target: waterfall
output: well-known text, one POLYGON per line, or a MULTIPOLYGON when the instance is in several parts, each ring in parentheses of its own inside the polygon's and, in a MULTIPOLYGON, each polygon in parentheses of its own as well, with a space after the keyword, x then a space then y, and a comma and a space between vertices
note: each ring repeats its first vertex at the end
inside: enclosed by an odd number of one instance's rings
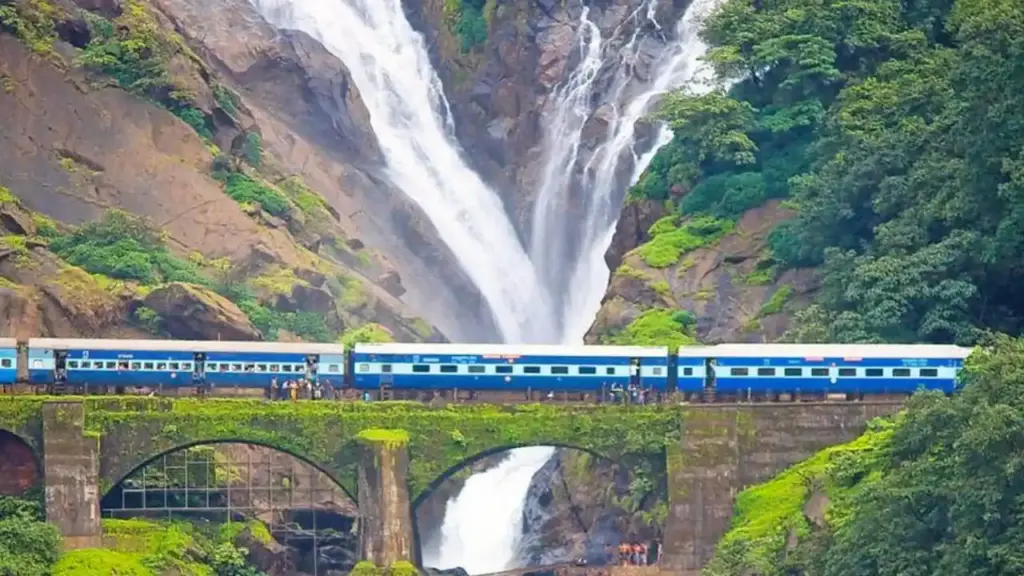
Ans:
MULTIPOLYGON (((677 26, 674 42, 653 63, 649 80, 640 82, 635 71, 647 29, 661 36, 662 28, 654 18, 658 0, 645 0, 626 21, 633 24, 627 40, 621 26, 605 39, 586 8, 581 12, 578 36, 582 59, 569 78, 553 94, 544 118, 546 157, 531 230, 529 255, 517 235, 498 197, 466 163, 454 135, 452 116, 439 79, 430 62, 423 38, 411 28, 399 0, 250 0, 272 25, 308 33, 345 64, 364 101, 385 160, 388 178, 422 209, 484 297, 506 342, 579 342, 589 325, 609 278, 602 256, 610 243, 623 189, 636 181, 658 148, 672 138, 663 126, 651 143, 637 143, 636 126, 660 95, 698 76, 696 62, 705 50, 696 35, 700 17, 721 0, 695 0, 677 26), (595 86, 607 68, 618 68, 602 103, 608 111, 606 137, 594 150, 582 150, 584 128, 595 115, 595 86), (571 225, 572 213, 566 210, 575 201, 581 208, 578 227, 571 225)), ((555 452, 550 447, 514 449, 498 467, 469 478, 458 496, 447 503, 439 550, 424 551, 425 564, 445 568, 459 566, 476 575, 518 566, 515 549, 523 527, 523 504, 533 477, 555 452)))
POLYGON ((519 538, 523 531, 523 506, 534 475, 554 455, 554 449, 549 447, 529 447, 510 451, 508 457, 493 469, 470 477, 458 495, 448 503, 441 531, 441 542, 438 550, 424 551, 424 565, 444 569, 461 567, 471 574, 485 574, 519 567, 516 551, 519 538))
POLYGON ((621 41, 622 25, 605 42, 586 9, 582 11, 579 36, 583 58, 568 80, 554 92, 545 138, 546 163, 535 207, 530 251, 556 309, 564 312, 555 325, 563 342, 579 342, 593 320, 607 285, 609 273, 603 257, 611 241, 624 190, 638 180, 658 148, 671 141, 671 132, 661 126, 651 146, 637 143, 636 125, 651 112, 660 95, 687 84, 694 93, 709 90, 711 71, 698 63, 707 48, 697 36, 702 19, 721 0, 694 0, 676 26, 675 39, 652 64, 653 72, 646 83, 636 78, 636 64, 642 57, 642 30, 645 26, 662 31, 654 17, 659 0, 646 0, 625 21, 634 24, 628 41, 621 41), (603 142, 586 158, 581 157, 580 149, 586 124, 603 107, 608 128, 603 142), (594 97, 595 79, 606 65, 618 66, 612 87, 599 102, 594 97), (578 227, 567 225, 566 211, 575 204, 584 206, 578 227))
POLYGON ((467 164, 453 135, 449 106, 440 81, 429 60, 423 37, 413 30, 402 9, 401 0, 250 0, 270 23, 281 28, 295 29, 309 34, 345 64, 370 113, 371 124, 385 158, 389 179, 423 210, 486 300, 506 342, 544 342, 554 330, 546 322, 552 317, 542 285, 538 284, 532 264, 497 196, 467 164))

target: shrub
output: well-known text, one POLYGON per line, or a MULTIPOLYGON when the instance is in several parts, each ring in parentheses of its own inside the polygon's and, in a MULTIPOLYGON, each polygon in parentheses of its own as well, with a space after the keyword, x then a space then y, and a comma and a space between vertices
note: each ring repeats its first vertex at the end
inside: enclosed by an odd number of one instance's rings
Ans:
POLYGON ((225 193, 237 202, 258 204, 266 212, 275 216, 281 216, 289 212, 289 204, 286 198, 279 192, 273 188, 242 173, 229 173, 222 175, 225 193))

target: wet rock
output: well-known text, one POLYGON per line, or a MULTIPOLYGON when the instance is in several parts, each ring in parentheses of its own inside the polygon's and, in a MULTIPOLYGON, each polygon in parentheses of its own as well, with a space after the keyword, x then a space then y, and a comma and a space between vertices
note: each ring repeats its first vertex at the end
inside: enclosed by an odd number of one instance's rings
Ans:
POLYGON ((248 551, 247 560, 250 564, 256 567, 269 576, 285 576, 289 574, 294 574, 297 563, 294 550, 279 543, 272 538, 268 541, 253 534, 251 527, 247 527, 235 539, 234 544, 248 551))
POLYGON ((376 283, 395 298, 400 297, 407 291, 402 284, 402 279, 398 272, 394 270, 389 270, 378 276, 376 283))
POLYGON ((91 30, 87 22, 83 19, 76 18, 56 23, 55 27, 58 37, 79 49, 83 49, 91 42, 91 30))
POLYGON ((86 10, 96 12, 108 18, 114 18, 122 14, 122 5, 121 0, 73 0, 78 6, 86 10))
POLYGON ((605 255, 605 261, 611 270, 615 270, 622 263, 623 255, 649 240, 648 230, 659 219, 667 214, 663 203, 646 199, 640 199, 629 202, 624 206, 615 230, 611 244, 605 255))
POLYGON ((262 335, 243 312, 233 303, 205 287, 181 283, 171 283, 150 293, 144 300, 145 305, 154 310, 165 320, 168 333, 175 338, 201 340, 222 340, 245 341, 263 340, 262 335))

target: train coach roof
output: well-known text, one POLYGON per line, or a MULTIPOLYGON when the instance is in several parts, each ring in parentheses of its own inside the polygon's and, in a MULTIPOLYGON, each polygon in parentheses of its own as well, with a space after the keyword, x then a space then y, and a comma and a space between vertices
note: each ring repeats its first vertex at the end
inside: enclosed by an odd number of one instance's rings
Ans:
POLYGON ((176 352, 238 352, 261 353, 314 354, 344 354, 344 345, 340 344, 306 343, 250 342, 161 340, 111 340, 89 339, 55 339, 35 338, 29 340, 29 348, 145 351, 176 352))
POLYGON ((0 338, 0 348, 17 348, 18 342, 16 338, 0 338))
POLYGON ((917 344, 901 345, 873 344, 721 344, 715 346, 681 347, 678 352, 681 357, 738 357, 861 358, 967 358, 973 349, 950 345, 917 344))
POLYGON ((531 356, 569 356, 592 357, 668 357, 668 347, 606 346, 560 345, 471 344, 435 344, 431 343, 411 344, 404 343, 364 344, 356 343, 354 349, 356 353, 415 355, 433 354, 442 355, 508 355, 531 356))

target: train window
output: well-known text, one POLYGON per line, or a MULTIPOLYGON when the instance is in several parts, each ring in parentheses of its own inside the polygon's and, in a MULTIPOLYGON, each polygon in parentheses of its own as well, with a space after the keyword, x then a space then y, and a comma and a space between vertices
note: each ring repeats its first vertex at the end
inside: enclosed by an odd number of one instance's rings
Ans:
POLYGON ((4 358, 1 362, 0 360, 0 365, 1 365, 6 368, 10 368, 12 366, 12 362, 11 359, 4 358))
POLYGON ((513 367, 509 365, 499 365, 495 367, 495 372, 498 374, 511 374, 513 371, 513 367))
POLYGON ((180 370, 180 363, 176 362, 172 362, 169 364, 170 370, 175 371, 176 371, 180 370))
POLYGON ((606 375, 615 375, 615 368, 613 367, 607 367, 606 370, 606 375))
POLYGON ((129 367, 129 363, 126 361, 119 361, 118 364, 118 369, 121 370, 127 370, 129 367))
POLYGON ((540 374, 541 370, 539 366, 525 366, 522 371, 526 374, 540 374))
POLYGON ((568 374, 568 367, 564 366, 552 366, 551 369, 551 374, 563 375, 568 374))
POLYGON ((167 363, 164 363, 160 362, 162 363, 157 363, 156 368, 159 370, 167 370, 167 363))
POLYGON ((654 367, 652 371, 653 375, 656 376, 661 376, 662 374, 662 368, 660 367, 654 367))
POLYGON ((370 368, 368 363, 360 363, 358 367, 358 371, 361 372, 365 373, 370 371, 370 368))
POLYGON ((838 375, 842 377, 857 377, 857 372, 856 368, 840 368, 838 371, 838 375))
POLYGON ((908 368, 894 368, 893 371, 893 377, 910 377, 912 371, 908 368))
POLYGON ((146 362, 144 365, 144 369, 148 370, 152 370, 154 367, 154 363, 150 362, 146 362))
POLYGON ((132 362, 131 365, 131 370, 140 370, 142 365, 140 362, 132 362))
POLYGON ((219 366, 219 372, 227 372, 229 369, 229 365, 226 363, 221 363, 219 366))
POLYGON ((879 368, 869 368, 865 371, 867 377, 882 377, 884 373, 883 369, 879 368))
POLYGON ((276 364, 269 364, 268 368, 270 372, 275 372, 275 373, 280 371, 280 365, 276 364))
POLYGON ((440 372, 443 373, 449 374, 458 372, 458 367, 454 365, 440 365, 440 372))
POLYGON ((801 368, 784 368, 784 375, 788 377, 800 377, 803 373, 801 368))
MULTIPOLYGON (((79 363, 76 361, 69 361, 68 364, 69 368, 76 369, 79 367, 79 363)), ((5 359, 5 362, 9 362, 9 361, 5 359)))
POLYGON ((328 371, 332 373, 338 372, 339 368, 339 364, 330 364, 328 367, 328 371))
POLYGON ((481 365, 470 365, 468 368, 469 373, 474 374, 482 374, 486 372, 486 367, 481 365))
POLYGON ((746 368, 733 368, 729 371, 731 376, 746 376, 749 374, 749 370, 746 368))
POLYGON ((392 365, 390 364, 382 364, 381 367, 381 372, 384 373, 392 373, 392 365))
POLYGON ((231 366, 231 370, 234 372, 241 372, 242 370, 242 364, 238 363, 233 363, 231 366))
POLYGON ((430 373, 430 366, 423 364, 413 365, 412 371, 415 373, 430 373))
POLYGON ((255 370, 255 364, 253 363, 248 363, 244 365, 244 371, 247 372, 254 372, 255 370))
POLYGON ((933 368, 921 368, 919 374, 922 377, 937 377, 938 375, 937 369, 933 368))
POLYGON ((829 368, 811 368, 811 377, 829 377, 829 368))
POLYGON ((187 371, 192 369, 192 365, 189 361, 184 363, 183 362, 181 366, 182 370, 183 370, 187 371))
POLYGON ((693 371, 694 371, 692 367, 684 367, 683 371, 683 375, 686 376, 693 376, 693 371))
POLYGON ((578 369, 579 374, 584 375, 596 375, 596 367, 588 366, 583 366, 578 369))
POLYGON ((264 373, 267 372, 268 368, 266 364, 261 363, 256 366, 258 372, 264 373))
POLYGON ((775 368, 758 368, 757 373, 758 376, 775 376, 776 372, 775 368))
POLYGON ((108 361, 107 363, 106 361, 106 369, 111 370, 112 370, 116 368, 116 362, 112 361, 108 361))

